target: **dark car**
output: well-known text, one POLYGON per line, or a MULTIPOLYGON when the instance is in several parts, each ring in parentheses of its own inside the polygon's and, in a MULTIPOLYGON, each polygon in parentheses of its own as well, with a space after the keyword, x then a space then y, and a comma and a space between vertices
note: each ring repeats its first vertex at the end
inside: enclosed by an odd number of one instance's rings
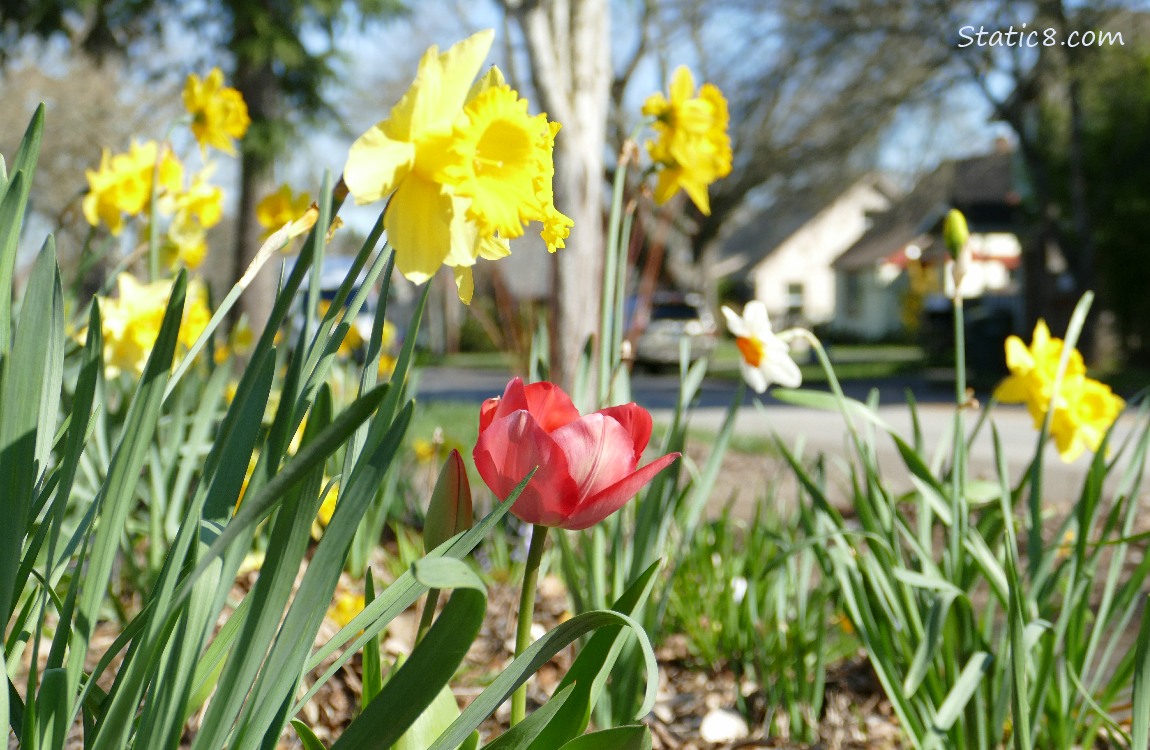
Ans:
POLYGON ((709 355, 716 345, 716 324, 713 316, 705 304, 700 294, 657 294, 652 302, 649 314, 635 341, 634 354, 636 364, 653 368, 676 366, 680 360, 680 342, 686 341, 690 362, 709 355))

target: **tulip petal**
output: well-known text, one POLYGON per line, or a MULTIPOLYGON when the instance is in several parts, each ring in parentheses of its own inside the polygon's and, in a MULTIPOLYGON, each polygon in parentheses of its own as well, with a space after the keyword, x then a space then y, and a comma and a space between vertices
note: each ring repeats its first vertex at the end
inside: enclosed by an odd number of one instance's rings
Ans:
POLYGON ((480 431, 494 418, 505 417, 518 410, 525 410, 529 412, 544 431, 549 433, 562 426, 578 419, 580 415, 570 398, 555 384, 548 382, 524 384, 521 378, 515 377, 508 383, 502 398, 496 400, 493 410, 488 414, 488 402, 485 402, 480 414, 480 431))
POLYGON ((481 410, 480 421, 480 429, 481 433, 495 418, 504 418, 517 411, 528 411, 528 404, 522 379, 516 376, 509 381, 502 396, 492 399, 488 399, 484 404, 481 410))
POLYGON ((590 527, 618 510, 633 497, 663 469, 679 457, 680 453, 673 453, 661 457, 605 488, 585 502, 561 524, 561 528, 572 530, 581 530, 590 527))
POLYGON ((616 420, 627 430, 631 437, 634 454, 639 457, 647 447, 652 431, 652 419, 650 413, 633 402, 624 405, 605 408, 599 411, 598 413, 616 420))
POLYGON ((575 512, 587 498, 592 497, 634 471, 640 457, 635 451, 630 432, 616 420, 595 412, 557 429, 550 435, 566 457, 569 474, 578 488, 577 495, 565 503, 568 514, 575 512))
POLYGON ((493 397, 485 400, 482 404, 480 409, 479 424, 479 431, 482 432, 487 428, 496 417, 499 406, 502 401, 501 397, 493 397))
POLYGON ((499 498, 506 498, 533 469, 538 469, 513 506, 510 512, 526 522, 548 526, 559 526, 567 514, 558 506, 563 499, 577 497, 577 490, 568 473, 566 459, 561 449, 524 409, 507 416, 494 419, 480 434, 473 453, 476 468, 486 484, 499 498))
POLYGON ((554 384, 549 382, 538 382, 526 385, 524 390, 528 409, 542 428, 549 433, 580 418, 579 413, 570 398, 564 391, 554 384))

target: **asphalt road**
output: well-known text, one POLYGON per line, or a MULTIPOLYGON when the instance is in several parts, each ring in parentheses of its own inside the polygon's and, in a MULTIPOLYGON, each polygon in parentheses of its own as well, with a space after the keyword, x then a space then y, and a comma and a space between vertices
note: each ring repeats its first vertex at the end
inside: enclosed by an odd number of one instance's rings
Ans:
MULTIPOLYGON (((953 433, 954 418, 953 391, 946 386, 915 375, 844 384, 848 396, 863 401, 873 389, 879 394, 878 416, 905 440, 911 443, 912 427, 905 395, 908 388, 915 396, 928 461, 940 444, 945 450, 953 433)), ((768 394, 758 405, 754 394, 748 394, 739 412, 735 429, 738 435, 768 437, 776 434, 790 447, 802 442, 806 454, 846 455, 847 433, 841 413, 785 404, 768 394)), ((430 367, 420 370, 418 392, 422 400, 478 401, 501 394, 510 375, 502 372, 430 367)), ((991 420, 998 431, 1012 478, 1020 477, 1034 457, 1037 434, 1024 406, 997 405, 991 420)), ((1062 462, 1052 444, 1046 445, 1044 457, 1044 479, 1047 502, 1064 506, 1078 496, 1091 461, 1088 453, 1071 463, 1062 462)), ((717 433, 738 385, 730 380, 710 379, 704 383, 691 419, 691 426, 706 433, 717 433)), ((635 374, 632 383, 634 401, 651 410, 656 421, 668 421, 678 396, 678 376, 635 374)), ((970 451, 970 477, 998 481, 991 431, 988 424, 977 435, 970 451)), ((905 478, 906 472, 893 440, 880 434, 876 443, 879 462, 895 482, 905 478)), ((1123 416, 1115 433, 1116 444, 1137 426, 1134 416, 1123 416)), ((968 410, 966 419, 968 435, 979 413, 968 410)))

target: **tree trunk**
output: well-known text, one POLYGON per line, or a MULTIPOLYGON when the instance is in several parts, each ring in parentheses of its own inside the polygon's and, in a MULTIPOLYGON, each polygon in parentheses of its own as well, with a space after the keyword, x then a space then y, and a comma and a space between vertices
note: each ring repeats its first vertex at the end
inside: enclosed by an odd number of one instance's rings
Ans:
MULTIPOLYGON (((262 229, 255 219, 255 209, 259 200, 274 189, 272 177, 272 160, 268 155, 267 132, 275 117, 278 100, 278 86, 274 72, 268 64, 253 64, 240 57, 236 73, 236 87, 246 102, 252 124, 242 149, 240 198, 236 223, 235 246, 233 255, 232 280, 239 280, 260 248, 262 229)), ((267 323, 274 302, 278 277, 274 262, 269 262, 259 273, 241 296, 237 307, 238 313, 245 315, 257 336, 267 323)))
POLYGON ((504 8, 513 15, 526 40, 537 105, 563 127, 556 139, 554 192, 556 207, 575 221, 565 248, 555 254, 552 269, 551 379, 570 387, 585 341, 599 330, 599 309, 602 290, 601 277, 605 243, 603 217, 604 155, 611 77, 608 3, 604 0, 528 0, 519 3, 504 0, 504 8))

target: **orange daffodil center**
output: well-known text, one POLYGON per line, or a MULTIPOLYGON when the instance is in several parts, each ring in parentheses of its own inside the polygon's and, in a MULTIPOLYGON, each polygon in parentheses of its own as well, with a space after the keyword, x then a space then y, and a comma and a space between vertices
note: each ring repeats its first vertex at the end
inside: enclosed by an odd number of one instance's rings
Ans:
POLYGON ((743 360, 752 367, 758 368, 763 360, 765 353, 765 348, 762 341, 756 338, 750 337, 737 337, 735 341, 743 360))
POLYGON ((351 146, 343 180, 359 205, 392 196, 383 221, 391 245, 395 248, 397 268, 410 280, 423 284, 444 264, 453 268, 462 301, 469 302, 472 292, 471 269, 479 259, 495 259, 509 255, 507 240, 522 235, 526 223, 539 222, 550 250, 560 248, 572 222, 554 208, 552 189, 554 137, 557 127, 543 115, 528 115, 527 102, 505 84, 497 68, 474 82, 493 41, 492 31, 483 31, 440 53, 434 46, 423 56, 414 82, 387 119, 373 126, 351 146))

